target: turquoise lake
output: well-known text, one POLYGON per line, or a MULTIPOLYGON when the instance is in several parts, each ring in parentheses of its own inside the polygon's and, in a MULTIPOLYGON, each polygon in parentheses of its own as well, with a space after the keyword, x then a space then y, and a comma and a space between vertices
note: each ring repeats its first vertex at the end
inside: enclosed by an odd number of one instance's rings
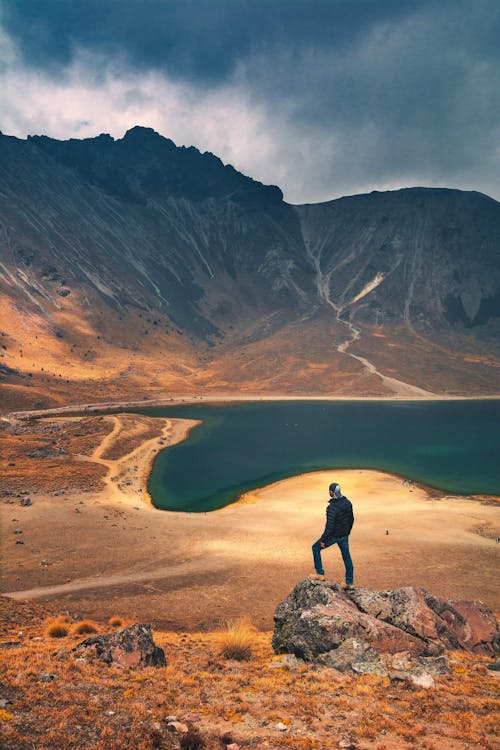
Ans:
POLYGON ((203 424, 195 428, 186 441, 160 452, 154 462, 148 488, 156 507, 167 510, 202 512, 214 510, 233 502, 244 492, 299 473, 335 468, 362 468, 386 471, 456 494, 485 494, 500 495, 500 464, 499 433, 500 401, 382 401, 311 401, 234 403, 222 405, 187 405, 140 410, 142 414, 202 420, 203 424))

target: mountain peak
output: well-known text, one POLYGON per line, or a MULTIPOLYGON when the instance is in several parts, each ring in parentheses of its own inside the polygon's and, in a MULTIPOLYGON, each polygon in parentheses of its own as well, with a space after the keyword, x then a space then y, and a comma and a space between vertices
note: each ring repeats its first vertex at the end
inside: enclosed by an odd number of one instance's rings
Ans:
POLYGON ((150 199, 156 200, 174 197, 198 201, 209 199, 227 199, 250 210, 272 210, 283 205, 283 193, 277 186, 266 186, 239 172, 230 165, 226 165, 216 156, 209 152, 202 153, 195 147, 178 146, 171 140, 163 136, 151 128, 138 125, 128 129, 122 139, 115 140, 106 133, 92 138, 61 141, 45 136, 29 136, 28 140, 56 161, 75 171, 89 183, 98 186, 106 192, 133 203, 147 204, 150 199))
POLYGON ((176 144, 170 139, 163 136, 152 128, 138 125, 137 125, 127 130, 120 142, 135 145, 148 145, 156 147, 160 145, 167 145, 177 148, 176 144))
POLYGON ((159 133, 152 128, 140 125, 136 125, 131 128, 127 130, 124 136, 124 139, 138 137, 145 137, 164 138, 159 133))

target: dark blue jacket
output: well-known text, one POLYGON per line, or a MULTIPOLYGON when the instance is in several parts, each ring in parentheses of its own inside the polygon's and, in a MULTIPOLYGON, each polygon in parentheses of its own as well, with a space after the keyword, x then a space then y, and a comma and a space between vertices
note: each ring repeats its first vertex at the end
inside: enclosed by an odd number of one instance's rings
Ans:
POLYGON ((326 523, 324 531, 320 539, 321 543, 329 541, 333 538, 339 538, 348 536, 352 528, 354 521, 353 509, 350 501, 346 497, 342 496, 339 498, 331 498, 326 510, 326 523))

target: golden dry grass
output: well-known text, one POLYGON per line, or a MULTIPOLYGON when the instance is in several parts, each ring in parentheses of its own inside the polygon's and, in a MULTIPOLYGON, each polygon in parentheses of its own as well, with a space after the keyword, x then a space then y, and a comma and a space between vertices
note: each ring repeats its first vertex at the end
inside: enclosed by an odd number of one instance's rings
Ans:
MULTIPOLYGON (((22 630, 21 646, 0 652, 3 661, 2 696, 13 702, 0 712, 4 750, 35 747, 39 750, 179 750, 179 739, 167 729, 168 717, 174 715, 191 728, 183 750, 223 750, 233 741, 243 750, 290 748, 297 750, 328 750, 349 737, 357 750, 472 750, 495 750, 498 746, 499 706, 497 677, 486 668, 488 659, 460 653, 450 654, 452 672, 436 680, 436 686, 429 690, 371 675, 351 676, 310 664, 291 669, 271 651, 271 633, 253 630, 247 621, 236 630, 251 634, 252 657, 239 661, 221 655, 221 632, 203 633, 154 632, 154 641, 166 651, 167 667, 126 669, 74 660, 70 650, 80 640, 71 628, 61 648, 56 650, 46 625, 70 628, 69 618, 46 617, 41 608, 31 610, 25 605, 7 600, 7 614, 0 615, 1 639, 9 641, 22 630), (42 678, 45 672, 54 677, 48 681, 42 678)), ((100 625, 102 631, 112 632, 112 625, 100 625)))
POLYGON ((250 659, 252 655, 252 646, 255 640, 256 630, 248 618, 240 618, 228 622, 220 634, 220 654, 228 659, 234 659, 239 661, 250 659))
POLYGON ((111 426, 101 417, 91 417, 75 422, 47 422, 32 420, 12 425, 3 422, 0 428, 0 470, 2 474, 2 491, 17 493, 22 491, 31 493, 64 489, 79 489, 86 487, 96 490, 103 487, 102 480, 106 473, 105 467, 98 464, 80 461, 79 455, 88 455, 110 430, 111 426))
POLYGON ((56 619, 47 623, 46 627, 44 632, 46 637, 53 638, 61 638, 65 637, 69 634, 70 630, 69 624, 62 619, 56 618, 56 619))
POLYGON ((95 622, 91 620, 84 619, 74 624, 71 629, 72 635, 78 636, 81 635, 92 634, 99 633, 100 629, 99 625, 95 622))
MULTIPOLYGON (((159 750, 179 750, 179 740, 166 729, 166 717, 173 715, 200 732, 204 750, 223 750, 233 740, 244 750, 291 748, 303 750, 327 750, 338 745, 340 739, 351 738, 356 750, 473 750, 496 750, 498 746, 499 706, 497 677, 486 669, 487 659, 460 653, 452 653, 452 673, 437 680, 435 689, 426 690, 372 676, 349 677, 328 669, 305 664, 292 672, 271 652, 270 633, 254 632, 252 657, 241 662, 229 661, 220 655, 220 632, 206 633, 154 632, 155 642, 165 649, 168 667, 125 670, 100 664, 86 664, 72 659, 71 649, 79 640, 70 630, 67 639, 57 646, 45 630, 49 624, 71 625, 74 621, 69 615, 48 617, 46 608, 3 599, 0 609, 0 640, 11 641, 22 632, 20 648, 0 650, 0 658, 3 662, 2 697, 13 701, 0 715, 4 750, 34 747, 40 750, 159 750), (57 676, 49 682, 40 680, 43 672, 57 676), (279 721, 287 727, 283 732, 276 728, 279 721)), ((193 745, 186 745, 184 750, 194 750, 193 745)), ((110 625, 100 627, 110 633, 110 625)))
POLYGON ((49 637, 54 638, 59 638, 67 636, 69 632, 69 628, 61 623, 54 623, 47 628, 46 633, 49 637))

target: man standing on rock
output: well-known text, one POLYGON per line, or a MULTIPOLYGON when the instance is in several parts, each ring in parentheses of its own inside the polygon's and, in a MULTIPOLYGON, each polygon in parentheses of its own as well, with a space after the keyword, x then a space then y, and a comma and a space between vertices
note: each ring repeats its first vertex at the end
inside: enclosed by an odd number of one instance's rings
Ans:
POLYGON ((312 546, 315 573, 311 574, 310 578, 317 580, 324 580, 324 571, 321 558, 321 550, 338 543, 345 567, 345 589, 353 589, 353 565, 349 549, 349 537, 354 521, 352 503, 342 495, 340 486, 336 483, 332 483, 329 488, 330 500, 326 510, 326 524, 322 536, 312 546))

